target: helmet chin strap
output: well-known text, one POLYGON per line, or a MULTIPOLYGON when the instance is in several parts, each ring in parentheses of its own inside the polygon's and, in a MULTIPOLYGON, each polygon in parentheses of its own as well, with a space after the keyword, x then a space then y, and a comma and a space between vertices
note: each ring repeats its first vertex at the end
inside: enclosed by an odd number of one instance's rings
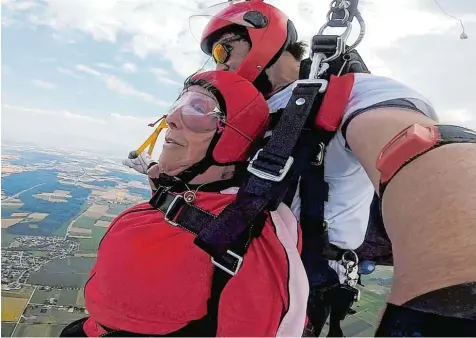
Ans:
POLYGON ((256 79, 253 83, 258 90, 259 92, 263 94, 263 96, 267 97, 272 93, 273 89, 273 87, 268 75, 267 74, 265 69, 256 79))

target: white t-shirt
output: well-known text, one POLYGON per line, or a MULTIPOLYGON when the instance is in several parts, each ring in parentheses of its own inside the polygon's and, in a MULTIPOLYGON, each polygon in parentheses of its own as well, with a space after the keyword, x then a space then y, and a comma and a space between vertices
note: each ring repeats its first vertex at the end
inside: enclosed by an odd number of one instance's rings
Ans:
MULTIPOLYGON (((361 245, 364 239, 369 219, 369 209, 374 193, 374 188, 366 173, 351 151, 346 146, 346 142, 340 128, 328 146, 324 162, 325 179, 329 186, 329 199, 325 204, 324 217, 329 223, 329 241, 342 249, 356 249, 361 245)), ((354 83, 341 125, 355 112, 389 100, 402 99, 412 104, 420 111, 431 118, 437 121, 437 116, 429 102, 422 96, 408 87, 392 79, 368 74, 354 74, 354 83)), ((277 93, 267 101, 272 114, 286 106, 292 94, 292 85, 277 93)), ((298 189, 291 206, 292 211, 299 220, 300 213, 300 198, 298 189)))

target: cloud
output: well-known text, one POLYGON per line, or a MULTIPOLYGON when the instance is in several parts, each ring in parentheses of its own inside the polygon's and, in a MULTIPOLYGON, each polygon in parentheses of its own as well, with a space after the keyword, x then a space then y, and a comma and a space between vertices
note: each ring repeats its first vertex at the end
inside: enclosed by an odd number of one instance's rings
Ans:
POLYGON ((115 69, 115 66, 107 63, 96 63, 96 66, 101 68, 108 69, 115 69))
POLYGON ((107 88, 122 95, 133 96, 141 99, 147 102, 156 104, 160 106, 167 106, 170 104, 165 101, 155 99, 153 95, 140 91, 136 89, 131 85, 127 83, 115 76, 111 75, 108 75, 103 78, 107 88))
POLYGON ((77 79, 81 79, 83 78, 72 71, 72 70, 61 67, 57 67, 56 70, 62 74, 70 76, 77 79))
POLYGON ((161 106, 167 106, 170 104, 165 101, 156 99, 152 94, 141 91, 135 88, 130 84, 124 81, 117 77, 117 76, 99 72, 87 66, 81 64, 77 64, 75 68, 79 71, 98 77, 101 81, 105 84, 106 88, 121 95, 126 96, 130 96, 138 98, 149 103, 152 103, 161 106))
MULTIPOLYGON (((434 33, 424 35, 411 36, 398 40, 391 46, 383 47, 375 50, 373 55, 385 61, 385 66, 392 70, 392 77, 412 87, 427 97, 434 105, 439 116, 442 121, 464 125, 472 128, 476 127, 476 95, 472 94, 474 86, 474 78, 476 78, 476 67, 473 66, 476 59, 476 45, 469 40, 476 37, 476 22, 466 21, 465 26, 470 37, 467 41, 459 39, 461 28, 456 23, 446 35, 434 33)), ((474 4, 476 13, 476 1, 474 4)))
POLYGON ((57 87, 55 84, 48 82, 40 80, 35 79, 31 81, 31 84, 37 87, 42 89, 51 90, 57 87))
POLYGON ((162 68, 151 68, 151 72, 155 75, 158 76, 168 76, 169 74, 170 73, 166 70, 162 68))
POLYGON ((182 87, 183 83, 174 80, 169 77, 169 73, 167 70, 160 68, 151 68, 149 71, 155 75, 157 82, 168 85, 170 85, 182 87))
MULTIPOLYGON (((474 119, 468 120, 467 114, 471 115, 476 105, 476 95, 468 94, 473 86, 470 80, 475 78, 473 65, 476 51, 471 39, 476 38, 476 1, 460 0, 438 0, 445 11, 464 20, 469 40, 459 40, 461 29, 458 21, 447 16, 430 0, 407 0, 391 1, 363 0, 358 4, 366 23, 366 34, 358 49, 372 73, 393 77, 420 91, 431 99, 442 116, 455 116, 469 124, 474 123, 474 119)), ((190 31, 188 17, 215 1, 199 0, 128 0, 76 1, 50 0, 36 3, 34 7, 22 9, 16 5, 23 1, 7 1, 6 10, 2 15, 2 21, 19 20, 19 13, 25 16, 32 26, 48 26, 58 34, 67 36, 73 32, 79 35, 86 35, 100 42, 105 42, 118 50, 113 61, 119 65, 126 62, 127 51, 141 58, 171 62, 172 72, 157 67, 151 71, 160 83, 168 85, 179 85, 180 79, 176 81, 175 76, 186 77, 201 67, 206 58, 190 31)), ((281 0, 268 0, 283 11, 294 21, 301 40, 308 41, 324 22, 330 1, 301 0, 297 1, 281 0)), ((96 77, 111 90, 150 102, 153 98, 151 94, 142 92, 118 77, 102 73, 102 69, 116 69, 121 67, 105 63, 100 63, 76 70, 96 77)), ((354 29, 349 40, 355 41, 359 30, 354 29)), ((192 24, 195 38, 200 35, 200 31, 192 24)), ((342 33, 339 29, 328 29, 326 33, 342 33)), ((141 59, 135 62, 140 65, 141 59)))
MULTIPOLYGON (((115 156, 126 157, 129 151, 136 148, 152 133, 153 129, 146 125, 152 121, 148 119, 111 113, 100 118, 96 118, 79 113, 60 109, 48 109, 2 104, 2 123, 10 127, 2 129, 2 139, 21 142, 31 142, 43 146, 58 146, 72 149, 93 151, 115 156)), ((157 143, 155 155, 160 152, 163 134, 157 143)))
POLYGON ((97 76, 101 76, 101 73, 87 66, 80 64, 79 64, 75 66, 76 70, 80 71, 81 72, 88 73, 86 74, 97 76))
POLYGON ((442 115, 441 113, 441 118, 440 122, 442 123, 453 124, 464 124, 462 125, 474 124, 474 123, 476 119, 476 113, 465 109, 454 109, 456 110, 451 110, 445 111, 442 115))
POLYGON ((131 63, 124 63, 121 67, 122 71, 127 74, 132 74, 137 72, 137 66, 135 64, 131 63))
MULTIPOLYGON (((120 40, 124 48, 143 58, 152 55, 157 55, 171 62, 175 71, 182 76, 187 76, 199 69, 205 58, 196 40, 201 30, 193 28, 195 39, 190 32, 188 18, 210 3, 210 1, 184 0, 170 0, 152 1, 148 0, 120 1, 107 0, 99 1, 79 1, 49 0, 40 10, 34 11, 38 18, 35 24, 49 26, 61 33, 70 30, 75 30, 88 34, 98 41, 118 42, 118 35, 125 38, 120 40)), ((401 0, 392 2, 390 12, 387 1, 368 0, 361 2, 360 7, 367 24, 367 34, 361 49, 365 50, 371 65, 374 61, 372 55, 375 49, 386 46, 390 46, 396 41, 407 36, 424 35, 431 32, 441 34, 458 24, 455 20, 448 18, 430 1, 401 0)), ((302 39, 308 40, 324 22, 329 6, 329 1, 302 0, 298 1, 274 0, 272 4, 287 13, 295 24, 302 39)), ((459 0, 459 13, 472 6, 470 1, 463 2, 459 0)), ((457 1, 441 1, 441 5, 451 11, 457 1)), ((200 23, 191 27, 200 27, 200 23)), ((384 71, 389 71, 384 67, 380 64, 384 71)))
POLYGON ((2 108, 6 108, 10 110, 29 113, 37 115, 48 115, 58 117, 64 117, 69 119, 80 120, 96 123, 105 124, 106 122, 100 119, 95 119, 88 116, 75 113, 65 110, 53 110, 33 108, 24 107, 5 104, 2 104, 2 108))

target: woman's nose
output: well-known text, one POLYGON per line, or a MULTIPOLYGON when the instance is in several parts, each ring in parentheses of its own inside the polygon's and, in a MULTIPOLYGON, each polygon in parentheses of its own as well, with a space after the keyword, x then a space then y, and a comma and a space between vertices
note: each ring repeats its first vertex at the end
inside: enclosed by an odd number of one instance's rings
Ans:
POLYGON ((181 109, 179 108, 177 109, 175 109, 170 112, 165 119, 166 122, 170 129, 178 129, 180 128, 182 124, 181 122, 180 113, 181 109))

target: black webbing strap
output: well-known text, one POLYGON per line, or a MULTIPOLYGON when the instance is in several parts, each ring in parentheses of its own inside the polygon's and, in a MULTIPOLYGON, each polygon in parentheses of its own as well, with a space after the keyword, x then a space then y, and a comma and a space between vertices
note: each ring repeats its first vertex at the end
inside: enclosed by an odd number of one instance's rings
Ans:
MULTIPOLYGON (((248 169, 253 175, 248 176, 238 192, 236 200, 226 208, 202 230, 195 240, 195 244, 214 257, 223 255, 228 249, 254 222, 265 210, 275 210, 286 194, 288 188, 293 180, 300 176, 301 164, 309 160, 309 154, 301 151, 302 139, 301 135, 303 128, 308 121, 313 124, 315 115, 319 110, 327 84, 326 80, 320 80, 313 83, 297 83, 290 100, 283 113, 270 140, 256 155, 250 163, 248 169)), ((327 132, 322 130, 323 135, 327 132)))
MULTIPOLYGON (((265 218, 256 220, 255 227, 250 228, 248 232, 243 233, 237 241, 233 243, 227 253, 221 257, 217 258, 211 258, 212 262, 215 266, 212 279, 211 295, 207 303, 207 315, 201 319, 193 321, 187 325, 187 327, 176 332, 177 333, 187 332, 195 336, 216 336, 219 302, 221 294, 228 282, 238 271, 241 267, 243 258, 253 237, 258 237, 264 224, 265 218)), ((185 201, 181 195, 171 193, 167 187, 159 186, 157 191, 149 202, 152 206, 162 212, 165 216, 165 220, 173 226, 178 226, 183 228, 196 235, 202 230, 203 226, 214 220, 215 216, 185 201)))
POLYGON ((303 168, 300 179, 299 188, 299 195, 301 200, 300 221, 303 237, 303 245, 312 245, 316 253, 320 254, 325 258, 329 260, 340 260, 346 250, 341 249, 329 242, 328 230, 328 226, 327 222, 324 218, 324 207, 329 195, 329 188, 328 184, 325 180, 324 164, 325 150, 335 133, 325 133, 326 137, 316 137, 315 131, 309 130, 303 131, 303 146, 300 151, 314 154, 314 159, 302 164, 303 168), (312 244, 311 242, 305 239, 312 239, 312 244))

